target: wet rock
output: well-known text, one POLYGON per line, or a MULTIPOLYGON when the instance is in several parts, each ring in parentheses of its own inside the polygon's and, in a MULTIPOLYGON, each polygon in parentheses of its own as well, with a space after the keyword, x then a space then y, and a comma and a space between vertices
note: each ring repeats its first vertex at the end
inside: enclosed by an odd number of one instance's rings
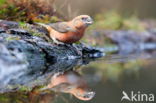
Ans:
MULTIPOLYGON (((47 71, 54 71, 56 72, 59 68, 59 70, 64 71, 67 69, 72 69, 67 66, 69 68, 65 68, 65 64, 62 64, 58 65, 61 66, 59 67, 55 65, 59 63, 57 62, 63 61, 63 63, 67 60, 74 59, 71 61, 73 61, 77 58, 88 58, 92 57, 92 58, 96 57, 101 57, 103 53, 99 50, 95 48, 89 46, 85 46, 81 44, 77 45, 57 45, 50 42, 49 42, 44 38, 42 29, 39 29, 39 27, 35 27, 38 29, 32 28, 35 29, 40 34, 39 36, 35 36, 30 33, 33 33, 27 30, 19 28, 19 24, 15 22, 0 21, 0 26, 2 29, 0 33, 0 79, 1 85, 0 83, 0 88, 2 88, 8 85, 18 85, 18 84, 22 85, 32 81, 35 80, 41 76, 43 76, 42 74, 46 72, 47 71), (63 68, 61 68, 62 65, 63 68)), ((74 63, 70 61, 71 65, 76 64, 74 63)), ((70 63, 65 63, 68 64, 70 63)))
POLYGON ((0 49, 1 47, 0 54, 0 65, 1 63, 0 68, 0 83, 1 81, 0 87, 4 87, 13 79, 17 79, 22 75, 23 75, 25 70, 26 70, 28 66, 28 62, 26 60, 26 56, 21 52, 17 49, 12 50, 8 50, 8 49, 5 45, 0 42, 0 49))
POLYGON ((14 28, 18 28, 19 26, 20 25, 16 22, 12 21, 0 20, 0 27, 4 28, 5 29, 14 28))
POLYGON ((10 29, 7 31, 11 34, 14 34, 21 35, 19 34, 24 35, 31 36, 31 34, 27 31, 23 29, 10 29))
MULTIPOLYGON (((14 75, 17 74, 22 74, 14 76, 19 78, 13 78, 11 74, 11 76, 9 76, 1 81, 1 84, 4 86, 0 85, 0 93, 5 92, 7 92, 15 90, 17 91, 18 90, 23 86, 29 88, 27 89, 31 89, 37 86, 43 86, 49 83, 49 79, 55 74, 55 75, 59 75, 62 74, 67 71, 72 70, 76 67, 79 66, 85 65, 89 63, 89 62, 95 60, 93 59, 84 59, 86 60, 81 59, 65 60, 62 59, 60 60, 56 62, 56 61, 48 65, 47 68, 39 68, 38 70, 34 70, 29 68, 28 70, 27 67, 24 67, 24 69, 16 69, 16 71, 15 72, 13 68, 14 75), (6 84, 3 84, 6 80, 6 79, 8 80, 6 84)), ((29 66, 28 64, 27 66, 29 66)), ((6 74, 8 74, 7 72, 6 74)), ((19 66, 20 68, 20 65, 19 66)))
POLYGON ((0 33, 5 33, 5 30, 2 28, 0 28, 0 33))

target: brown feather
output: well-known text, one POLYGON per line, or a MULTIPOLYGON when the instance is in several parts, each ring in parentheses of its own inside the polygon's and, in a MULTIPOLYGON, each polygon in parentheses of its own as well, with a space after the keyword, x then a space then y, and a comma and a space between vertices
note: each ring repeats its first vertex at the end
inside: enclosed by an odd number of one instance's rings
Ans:
POLYGON ((70 27, 66 22, 57 22, 59 23, 48 24, 50 27, 57 31, 61 33, 72 32, 76 32, 76 30, 75 29, 70 27))

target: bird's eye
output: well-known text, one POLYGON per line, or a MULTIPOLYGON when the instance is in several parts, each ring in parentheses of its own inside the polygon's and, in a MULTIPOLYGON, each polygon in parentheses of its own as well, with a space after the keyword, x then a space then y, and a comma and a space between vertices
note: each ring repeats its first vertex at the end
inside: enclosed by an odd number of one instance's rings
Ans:
POLYGON ((89 96, 88 95, 84 95, 83 98, 89 98, 89 96))
POLYGON ((81 18, 84 22, 87 18, 84 17, 81 18))

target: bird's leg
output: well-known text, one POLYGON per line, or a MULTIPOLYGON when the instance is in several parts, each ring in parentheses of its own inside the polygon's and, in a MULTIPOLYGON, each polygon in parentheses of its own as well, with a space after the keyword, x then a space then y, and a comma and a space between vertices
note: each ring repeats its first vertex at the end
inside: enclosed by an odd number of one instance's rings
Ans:
POLYGON ((59 41, 55 38, 52 38, 54 43, 58 44, 56 45, 61 45, 69 47, 73 46, 71 44, 67 44, 59 41))
POLYGON ((55 38, 52 38, 53 42, 59 45, 59 44, 64 45, 66 44, 64 43, 59 41, 55 38))

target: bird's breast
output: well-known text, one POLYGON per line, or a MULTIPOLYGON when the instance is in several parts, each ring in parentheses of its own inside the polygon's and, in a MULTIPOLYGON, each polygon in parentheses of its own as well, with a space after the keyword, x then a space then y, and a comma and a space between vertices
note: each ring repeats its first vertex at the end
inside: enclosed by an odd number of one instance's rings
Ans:
POLYGON ((56 31, 52 33, 51 37, 54 38, 55 38, 60 41, 66 43, 74 43, 78 41, 82 38, 84 34, 84 30, 80 31, 74 32, 72 32, 63 33, 57 32, 56 31))

